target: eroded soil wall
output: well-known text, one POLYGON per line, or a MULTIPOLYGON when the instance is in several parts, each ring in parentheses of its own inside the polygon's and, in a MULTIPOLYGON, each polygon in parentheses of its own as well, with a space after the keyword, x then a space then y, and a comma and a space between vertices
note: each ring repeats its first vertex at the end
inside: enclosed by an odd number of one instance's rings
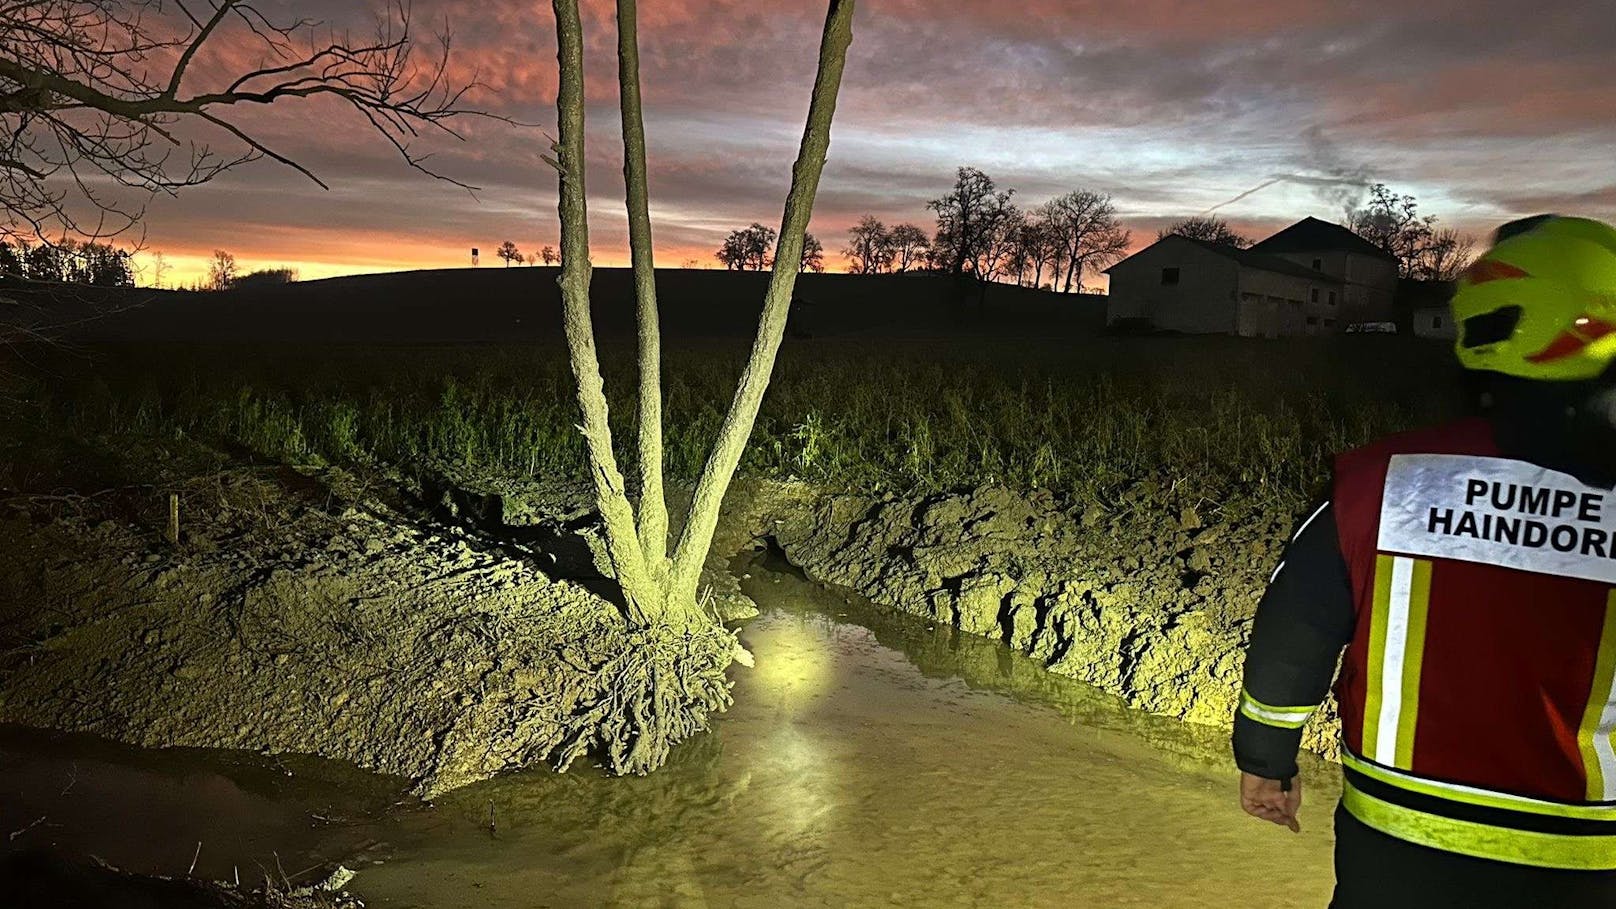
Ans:
MULTIPOLYGON (((1296 516, 1249 495, 1198 493, 1146 480, 1131 486, 1108 503, 1064 501, 1045 491, 1022 492, 993 486, 930 496, 813 495, 782 486, 773 516, 773 536, 789 559, 817 580, 853 588, 876 602, 1000 641, 1044 662, 1049 670, 1096 685, 1149 712, 1217 726, 1230 726, 1238 700, 1244 653, 1255 608, 1296 516)), ((1338 722, 1332 699, 1305 728, 1304 747, 1334 757, 1338 722)))

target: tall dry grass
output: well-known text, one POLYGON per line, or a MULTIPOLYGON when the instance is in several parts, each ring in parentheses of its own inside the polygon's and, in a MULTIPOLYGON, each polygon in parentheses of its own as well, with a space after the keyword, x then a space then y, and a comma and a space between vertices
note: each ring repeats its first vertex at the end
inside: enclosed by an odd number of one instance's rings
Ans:
MULTIPOLYGON (((1327 475, 1329 455, 1379 434, 1447 417, 1459 406, 1447 354, 1439 347, 1387 337, 1261 342, 1222 338, 1097 338, 1086 342, 793 340, 787 344, 741 469, 743 475, 800 478, 830 487, 860 490, 927 491, 990 483, 1100 495, 1141 477, 1239 487, 1286 506, 1304 500, 1327 475)), ((542 348, 191 348, 98 351, 93 366, 34 380, 19 393, 7 436, 20 445, 29 433, 66 433, 79 438, 184 434, 235 445, 288 462, 369 462, 437 466, 492 476, 578 476, 585 463, 571 379, 562 350, 542 348)), ((691 481, 708 451, 745 352, 734 343, 706 342, 673 347, 666 355, 665 418, 669 478, 691 481)), ((603 348, 619 458, 632 464, 633 373, 628 349, 603 348)))

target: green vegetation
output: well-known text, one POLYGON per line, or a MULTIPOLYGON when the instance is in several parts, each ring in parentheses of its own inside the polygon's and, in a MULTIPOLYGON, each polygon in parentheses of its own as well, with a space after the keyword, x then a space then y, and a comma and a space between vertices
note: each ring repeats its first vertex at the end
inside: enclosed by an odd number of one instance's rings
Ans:
MULTIPOLYGON (((1211 492, 1235 483, 1260 497, 1300 506, 1325 478, 1330 454, 1382 433, 1448 417, 1458 408, 1453 371, 1441 346, 1390 338, 1344 338, 1266 342, 1221 338, 1101 338, 1083 342, 795 340, 786 344, 740 472, 751 477, 795 477, 843 490, 931 491, 995 482, 1101 496, 1140 477, 1197 484, 1211 492)), ((582 477, 585 463, 572 378, 560 347, 394 348, 230 348, 110 350, 96 355, 94 368, 31 383, 14 396, 15 427, 85 438, 185 434, 291 462, 382 462, 488 476, 582 477)), ((738 343, 681 344, 666 352, 665 395, 667 473, 675 482, 692 483, 709 451, 746 352, 738 343)), ((635 462, 633 366, 607 367, 606 381, 620 463, 635 462)), ((632 364, 631 354, 607 350, 606 364, 632 364)))

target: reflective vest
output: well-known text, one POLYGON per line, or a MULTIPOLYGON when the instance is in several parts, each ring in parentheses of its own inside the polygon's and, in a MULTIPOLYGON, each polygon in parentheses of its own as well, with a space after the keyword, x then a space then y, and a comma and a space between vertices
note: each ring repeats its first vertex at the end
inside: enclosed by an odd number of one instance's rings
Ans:
POLYGON ((1356 627, 1337 686, 1342 724, 1345 809, 1367 825, 1405 840, 1456 853, 1534 866, 1591 870, 1616 870, 1616 587, 1616 495, 1563 474, 1499 455, 1488 423, 1476 420, 1394 437, 1342 456, 1337 461, 1333 502, 1356 609, 1356 627))

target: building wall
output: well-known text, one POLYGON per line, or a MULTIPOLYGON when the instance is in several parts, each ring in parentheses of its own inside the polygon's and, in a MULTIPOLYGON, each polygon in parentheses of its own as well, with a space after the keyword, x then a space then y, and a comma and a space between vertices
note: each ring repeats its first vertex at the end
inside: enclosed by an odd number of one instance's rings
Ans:
POLYGON ((1428 307, 1416 310, 1413 315, 1413 331, 1416 336, 1423 338, 1453 340, 1457 339, 1457 326, 1448 307, 1428 307))
POLYGON ((1310 281, 1302 277, 1245 267, 1240 273, 1239 289, 1242 311, 1241 335, 1259 337, 1273 337, 1332 333, 1342 329, 1337 314, 1339 302, 1331 304, 1331 294, 1338 292, 1338 286, 1330 282, 1310 281))
POLYGON ((1353 253, 1347 255, 1346 281, 1349 300, 1344 315, 1349 322, 1393 321, 1395 317, 1395 300, 1398 284, 1398 267, 1395 262, 1372 256, 1353 253))
POLYGON ((1240 268, 1237 263, 1189 241, 1168 237, 1113 267, 1110 272, 1111 280, 1107 311, 1108 324, 1124 319, 1148 319, 1157 329, 1196 333, 1232 333, 1238 331, 1240 307, 1237 294, 1240 268), (1163 269, 1178 268, 1177 284, 1163 283, 1163 269))
POLYGON ((1335 317, 1339 328, 1361 322, 1391 321, 1394 317, 1394 304, 1398 283, 1397 263, 1379 257, 1339 250, 1275 254, 1308 268, 1316 268, 1344 283, 1340 290, 1339 309, 1335 317))

